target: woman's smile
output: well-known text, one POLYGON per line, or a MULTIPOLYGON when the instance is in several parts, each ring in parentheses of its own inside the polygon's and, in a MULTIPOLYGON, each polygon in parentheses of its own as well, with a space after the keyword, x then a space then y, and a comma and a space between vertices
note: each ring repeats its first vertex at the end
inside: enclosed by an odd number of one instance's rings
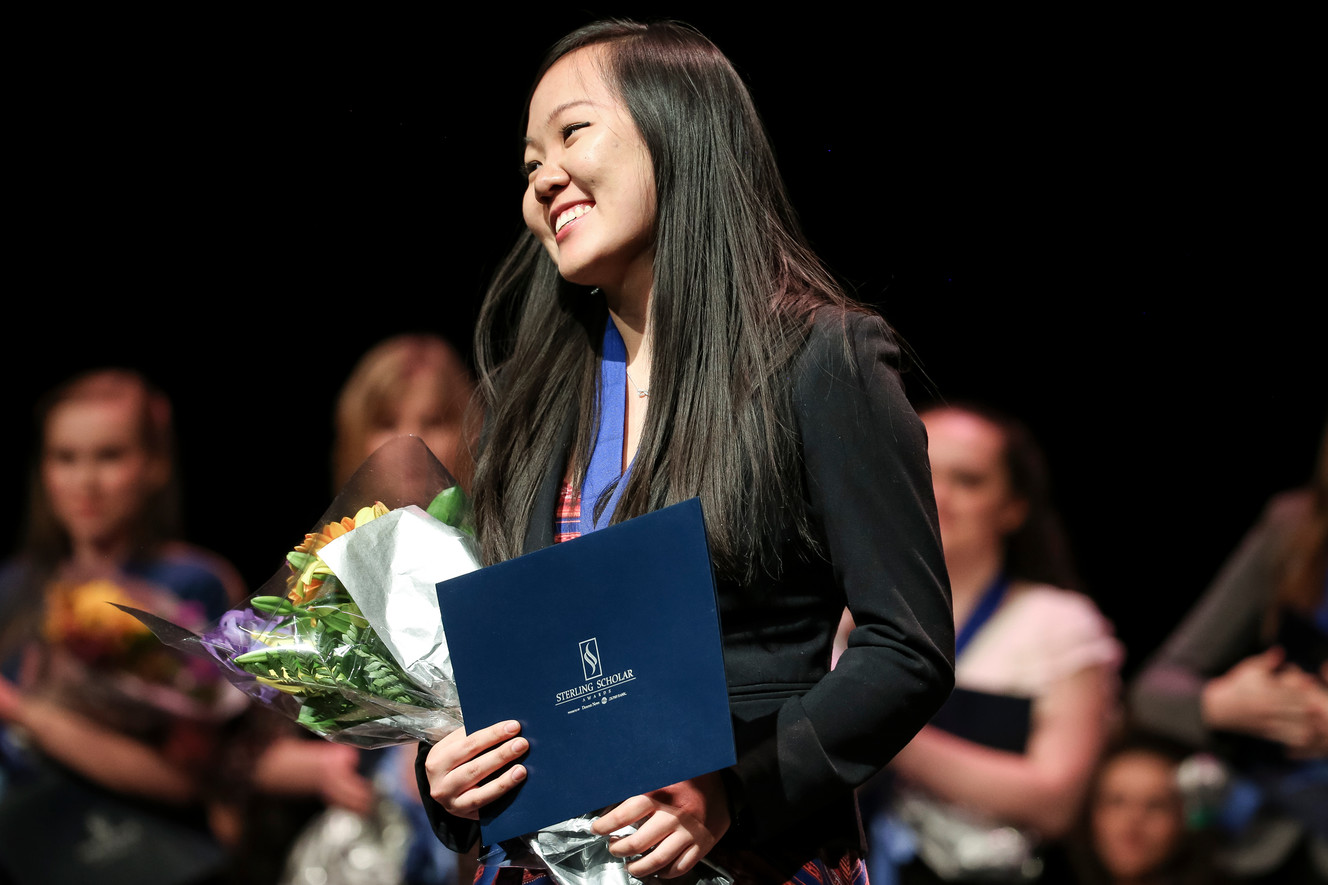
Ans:
POLYGON ((575 203, 565 208, 557 208, 552 214, 554 221, 555 238, 561 243, 566 227, 594 208, 594 202, 584 201, 575 203))

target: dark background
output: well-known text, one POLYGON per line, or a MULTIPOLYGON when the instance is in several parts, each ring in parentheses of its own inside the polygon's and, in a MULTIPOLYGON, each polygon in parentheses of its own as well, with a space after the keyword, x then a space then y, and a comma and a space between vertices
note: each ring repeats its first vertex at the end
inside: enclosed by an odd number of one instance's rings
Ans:
POLYGON ((12 166, 10 358, 3 537, 18 543, 36 396, 78 370, 112 363, 144 369, 176 402, 190 539, 228 555, 256 586, 327 506, 332 401, 355 360, 374 342, 403 330, 438 330, 466 352, 480 292, 520 226, 520 107, 541 52, 568 29, 605 14, 671 15, 694 23, 735 60, 766 119, 805 229, 817 249, 857 296, 878 305, 916 355, 907 383, 914 400, 981 399, 1024 418, 1048 451, 1057 495, 1090 590, 1128 644, 1130 673, 1192 602, 1273 493, 1305 482, 1328 411, 1322 289, 1303 206, 1313 206, 1308 63, 1296 21, 1105 16, 1097 13, 877 13, 847 17, 811 7, 795 18, 695 4, 622 4, 609 8, 496 7, 417 18, 314 12, 258 17, 101 18, 34 23, 25 33, 9 116, 22 160, 12 166))

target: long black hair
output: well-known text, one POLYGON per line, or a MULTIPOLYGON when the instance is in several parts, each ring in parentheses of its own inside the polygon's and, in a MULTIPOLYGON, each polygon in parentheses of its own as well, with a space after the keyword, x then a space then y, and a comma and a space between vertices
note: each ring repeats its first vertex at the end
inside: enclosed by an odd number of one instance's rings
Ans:
MULTIPOLYGON (((592 45, 603 47, 601 73, 628 109, 650 154, 655 178, 654 266, 649 322, 652 338, 651 401, 634 465, 612 520, 616 522, 695 495, 702 499, 717 567, 732 577, 749 580, 758 569, 779 572, 779 541, 790 529, 809 542, 786 368, 804 339, 815 309, 830 302, 849 307, 849 300, 805 243, 768 140, 746 87, 725 55, 689 25, 613 20, 588 25, 563 38, 547 53, 534 82, 563 56, 592 45)), ((596 362, 607 313, 601 298, 564 280, 534 236, 527 231, 509 255, 488 291, 477 328, 475 352, 488 428, 475 473, 474 497, 483 557, 491 563, 520 553, 540 482, 571 428, 570 479, 581 486, 595 433, 596 362)))

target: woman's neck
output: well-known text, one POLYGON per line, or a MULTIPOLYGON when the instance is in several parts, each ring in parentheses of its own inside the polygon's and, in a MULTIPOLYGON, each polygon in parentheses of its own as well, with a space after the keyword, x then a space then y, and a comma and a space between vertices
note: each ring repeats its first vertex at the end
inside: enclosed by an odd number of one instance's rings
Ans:
POLYGON ((649 332, 649 314, 650 292, 649 287, 635 286, 626 286, 618 293, 605 292, 606 303, 611 317, 623 341, 627 356, 627 371, 638 388, 648 389, 651 363, 651 340, 649 332))
POLYGON ((131 543, 127 537, 104 541, 89 540, 72 542, 69 564, 72 568, 80 572, 100 573, 117 569, 129 558, 131 543))
POLYGON ((951 588, 955 625, 963 624, 983 593, 1003 568, 1003 553, 999 548, 962 554, 947 551, 945 557, 951 588))
POLYGON ((611 319, 622 338, 626 352, 625 379, 629 387, 626 397, 624 421, 624 440, 622 466, 624 471, 634 458, 644 430, 651 379, 651 338, 648 319, 649 315, 650 289, 648 285, 626 286, 618 293, 605 292, 605 296, 611 319))

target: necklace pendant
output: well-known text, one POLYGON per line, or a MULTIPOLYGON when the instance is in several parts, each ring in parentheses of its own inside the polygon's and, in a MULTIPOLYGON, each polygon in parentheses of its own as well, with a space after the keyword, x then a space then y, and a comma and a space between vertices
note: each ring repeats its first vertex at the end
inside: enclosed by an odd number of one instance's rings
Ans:
POLYGON ((649 388, 642 389, 632 378, 629 371, 624 370, 627 378, 636 392, 638 398, 645 398, 649 396, 649 388))

